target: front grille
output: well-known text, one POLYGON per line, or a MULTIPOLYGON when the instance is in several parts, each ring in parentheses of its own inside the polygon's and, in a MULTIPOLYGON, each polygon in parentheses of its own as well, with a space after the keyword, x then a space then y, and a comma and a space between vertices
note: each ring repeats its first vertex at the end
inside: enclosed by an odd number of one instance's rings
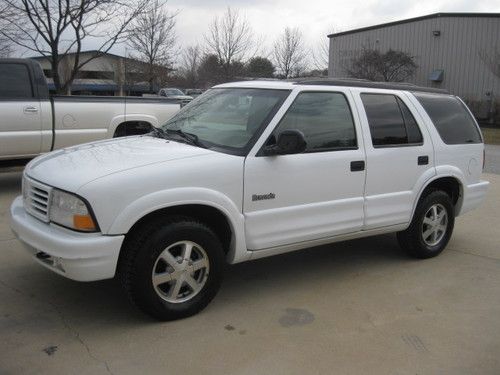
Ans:
POLYGON ((23 198, 25 210, 30 214, 39 219, 45 222, 49 222, 49 212, 51 192, 52 188, 49 187, 38 182, 25 177, 23 180, 23 198))

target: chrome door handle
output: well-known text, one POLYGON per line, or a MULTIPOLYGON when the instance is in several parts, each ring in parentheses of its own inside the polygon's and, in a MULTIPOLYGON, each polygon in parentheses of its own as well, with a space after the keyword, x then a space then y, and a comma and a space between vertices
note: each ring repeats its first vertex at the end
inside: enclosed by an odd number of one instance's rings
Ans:
POLYGON ((23 112, 27 114, 31 114, 38 113, 38 108, 31 106, 27 106, 29 107, 24 107, 23 112))

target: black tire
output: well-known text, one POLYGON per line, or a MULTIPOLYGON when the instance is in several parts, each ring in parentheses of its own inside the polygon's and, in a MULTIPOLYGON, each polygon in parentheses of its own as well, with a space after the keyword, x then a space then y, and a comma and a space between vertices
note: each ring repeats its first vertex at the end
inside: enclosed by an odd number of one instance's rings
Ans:
POLYGON ((399 232, 397 234, 398 241, 401 247, 410 255, 417 258, 424 259, 434 257, 440 254, 446 247, 451 237, 453 231, 455 215, 452 201, 449 195, 442 191, 438 190, 434 190, 421 198, 416 208, 414 216, 410 225, 405 231, 399 232), (446 229, 444 233, 437 243, 431 245, 426 242, 423 237, 424 227, 424 219, 429 210, 435 205, 439 205, 446 210, 447 218, 446 229))
POLYGON ((225 262, 224 252, 220 241, 211 229, 204 224, 186 217, 171 217, 167 219, 150 222, 134 232, 124 245, 119 272, 122 284, 130 300, 140 309, 147 314, 159 320, 165 321, 185 318, 197 313, 206 307, 215 296, 219 289, 222 281, 225 262), (152 279, 153 268, 160 254, 169 246, 180 241, 190 241, 194 242, 202 247, 208 259, 209 265, 209 271, 204 285, 200 291, 190 299, 184 302, 171 303, 161 298, 155 289, 152 279))

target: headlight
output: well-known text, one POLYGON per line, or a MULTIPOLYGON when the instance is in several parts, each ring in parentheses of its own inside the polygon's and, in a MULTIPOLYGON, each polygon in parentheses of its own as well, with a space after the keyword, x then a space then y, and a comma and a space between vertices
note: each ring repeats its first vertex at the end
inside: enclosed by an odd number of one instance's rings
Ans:
POLYGON ((50 212, 50 220, 55 223, 71 229, 86 232, 93 232, 97 231, 97 226, 87 205, 82 199, 77 196, 57 189, 53 189, 51 199, 50 212))

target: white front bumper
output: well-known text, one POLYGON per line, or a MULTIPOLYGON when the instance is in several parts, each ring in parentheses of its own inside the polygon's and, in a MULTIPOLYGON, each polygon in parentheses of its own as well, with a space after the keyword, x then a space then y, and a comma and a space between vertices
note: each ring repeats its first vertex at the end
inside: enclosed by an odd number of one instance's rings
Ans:
POLYGON ((25 247, 34 257, 38 262, 55 272, 74 280, 81 281, 92 281, 113 278, 115 274, 120 250, 124 239, 124 235, 116 236, 105 236, 101 234, 79 233, 53 225, 45 223, 31 216, 24 210, 22 197, 18 196, 11 205, 11 229, 25 247))

